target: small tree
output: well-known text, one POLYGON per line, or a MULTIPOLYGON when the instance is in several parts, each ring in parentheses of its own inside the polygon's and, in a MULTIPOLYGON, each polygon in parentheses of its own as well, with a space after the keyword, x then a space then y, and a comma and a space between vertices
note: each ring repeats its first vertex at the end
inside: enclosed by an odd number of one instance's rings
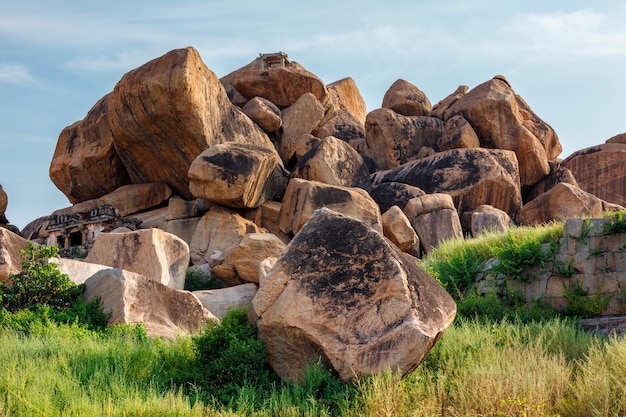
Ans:
POLYGON ((82 293, 82 287, 75 284, 70 280, 69 276, 60 272, 56 264, 48 261, 60 251, 56 246, 37 245, 29 241, 26 248, 19 252, 24 259, 22 263, 22 273, 10 275, 12 285, 8 286, 4 283, 0 283, 0 306, 12 312, 27 308, 31 309, 38 305, 47 304, 57 311, 70 307, 73 303, 82 293))

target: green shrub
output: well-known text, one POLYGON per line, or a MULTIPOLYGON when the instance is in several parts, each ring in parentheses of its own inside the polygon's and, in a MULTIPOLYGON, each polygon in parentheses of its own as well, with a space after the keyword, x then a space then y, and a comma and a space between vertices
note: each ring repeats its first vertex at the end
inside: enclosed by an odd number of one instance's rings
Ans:
POLYGON ((606 233, 614 234, 621 233, 626 233, 626 222, 623 217, 624 212, 618 212, 614 215, 612 220, 604 222, 603 228, 606 233))
POLYGON ((199 270, 188 269, 186 273, 184 289, 188 291, 192 291, 214 289, 221 288, 225 285, 220 281, 212 274, 207 274, 199 270))

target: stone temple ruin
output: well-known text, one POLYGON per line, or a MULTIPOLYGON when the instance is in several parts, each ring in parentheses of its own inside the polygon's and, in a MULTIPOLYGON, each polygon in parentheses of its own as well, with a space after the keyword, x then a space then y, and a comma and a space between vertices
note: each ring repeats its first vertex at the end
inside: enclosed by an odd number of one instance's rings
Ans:
POLYGON ((291 64, 286 53, 280 51, 276 53, 260 53, 258 58, 260 66, 260 71, 265 71, 270 68, 280 68, 292 65, 291 64))
POLYGON ((124 227, 135 231, 141 222, 139 220, 123 217, 118 214, 118 210, 109 204, 105 204, 92 209, 89 213, 60 214, 51 216, 43 232, 39 235, 46 239, 46 245, 50 246, 54 245, 60 248, 59 255, 63 257, 72 257, 73 251, 86 252, 92 246, 95 239, 100 233, 109 232, 117 228, 124 227))

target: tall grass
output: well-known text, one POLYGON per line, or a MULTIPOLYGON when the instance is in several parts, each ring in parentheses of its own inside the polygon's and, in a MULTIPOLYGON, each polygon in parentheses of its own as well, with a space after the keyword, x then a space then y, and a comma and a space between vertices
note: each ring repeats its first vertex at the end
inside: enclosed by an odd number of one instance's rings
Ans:
POLYGON ((448 330, 416 371, 404 377, 389 370, 376 376, 364 378, 353 384, 343 384, 321 367, 311 368, 304 384, 299 386, 283 382, 266 389, 243 385, 229 404, 194 401, 193 387, 172 383, 169 377, 194 362, 195 354, 189 337, 168 341, 148 339, 140 329, 122 328, 102 333, 83 329, 74 325, 47 324, 26 333, 6 328, 0 331, 0 415, 5 416, 361 416, 615 416, 626 414, 626 340, 622 338, 603 339, 581 331, 571 320, 555 319, 538 323, 522 323, 505 320, 488 324, 474 320, 460 320, 448 330))

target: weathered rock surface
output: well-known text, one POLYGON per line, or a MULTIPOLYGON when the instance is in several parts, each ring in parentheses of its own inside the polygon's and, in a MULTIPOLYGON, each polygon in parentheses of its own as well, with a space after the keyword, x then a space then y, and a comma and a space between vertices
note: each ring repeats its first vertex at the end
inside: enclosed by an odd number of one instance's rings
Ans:
POLYGON ((119 216, 125 216, 150 209, 159 206, 169 199, 172 195, 172 191, 166 183, 148 183, 144 184, 131 184, 123 186, 110 193, 105 195, 97 200, 96 207, 105 204, 109 204, 118 210, 119 216))
POLYGON ((131 182, 128 172, 117 152, 114 145, 109 112, 113 94, 111 93, 101 98, 91 109, 83 120, 77 122, 63 129, 59 136, 49 169, 50 178, 57 188, 68 198, 71 203, 75 203, 97 198, 112 192, 122 186, 131 182))
POLYGON ((192 238, 190 246, 191 256, 191 261, 195 264, 209 263, 212 267, 222 262, 228 250, 238 243, 243 236, 249 233, 257 233, 261 231, 255 223, 245 219, 235 212, 216 205, 203 215, 198 224, 192 238))
POLYGON ((563 183, 560 183, 523 206, 519 214, 518 223, 526 225, 536 225, 549 222, 555 220, 564 220, 579 217, 601 217, 603 210, 602 200, 595 196, 580 189, 570 184, 563 183))
POLYGON ((189 189, 194 196, 215 203, 231 207, 242 208, 254 208, 262 204, 268 197, 267 193, 274 169, 280 162, 277 154, 273 151, 259 146, 235 143, 225 143, 212 146, 205 150, 194 160, 189 169, 189 189))
POLYGON ((98 236, 85 261, 92 263, 104 265, 136 273, 175 289, 184 289, 185 273, 189 264, 189 246, 181 239, 176 236, 158 229, 144 229, 127 233, 103 233, 98 236))
POLYGON ((419 239, 409 220, 401 209, 397 206, 392 206, 382 214, 381 218, 383 226, 383 234, 402 251, 416 257, 419 257, 421 252, 419 239))
POLYGON ((456 311, 454 302, 438 283, 416 265, 413 258, 404 254, 367 224, 325 209, 318 211, 294 238, 280 257, 274 267, 262 281, 259 290, 253 300, 253 307, 257 317, 258 335, 265 342, 269 363, 282 378, 301 381, 307 364, 321 358, 335 369, 342 380, 382 371, 387 368, 407 374, 416 368, 444 331, 453 321, 456 311))
POLYGON ((19 252, 27 247, 27 240, 5 228, 0 228, 0 282, 10 281, 9 278, 11 274, 17 274, 22 271, 21 262, 24 260, 19 252))
POLYGON ((482 205, 472 212, 470 220, 471 226, 471 232, 474 237, 487 232, 503 233, 510 227, 514 226, 514 222, 506 212, 488 205, 482 205))
POLYGON ((483 147, 515 151, 518 160, 521 186, 531 186, 549 173, 548 161, 556 158, 562 150, 556 134, 551 127, 534 114, 527 104, 513 90, 504 77, 497 76, 493 79, 474 88, 454 103, 445 113, 446 120, 455 115, 462 115, 471 125, 477 134, 483 147))
POLYGON ((514 152, 503 150, 494 150, 479 148, 463 148, 441 152, 429 157, 407 163, 397 168, 387 171, 378 172, 374 175, 373 184, 377 186, 382 183, 389 182, 399 182, 418 187, 428 194, 441 193, 446 193, 451 195, 459 213, 473 211, 481 205, 487 204, 505 211, 515 220, 522 203, 517 162, 514 152))
POLYGON ((626 207, 626 143, 620 142, 619 137, 611 142, 577 151, 565 159, 562 164, 571 171, 577 181, 580 188, 602 199, 626 207))
POLYGON ((191 292, 175 290, 139 274, 119 269, 107 269, 97 273, 85 281, 85 291, 82 298, 87 302, 95 298, 99 298, 104 311, 111 314, 108 325, 123 324, 141 324, 145 326, 146 331, 149 336, 171 338, 182 335, 189 335, 201 330, 208 320, 217 321, 216 317, 203 308, 202 304, 191 292))
POLYGON ((407 81, 398 78, 390 87, 384 95, 381 107, 390 109, 399 114, 406 116, 431 116, 432 106, 426 94, 414 85, 407 81))
POLYGON ((446 121, 440 142, 438 144, 438 148, 442 151, 458 148, 473 148, 480 147, 480 141, 477 134, 469 123, 462 116, 456 115, 450 118, 446 121))
POLYGON ((441 118, 439 119, 445 120, 445 114, 446 110, 455 103, 466 94, 469 89, 469 87, 465 85, 461 85, 452 93, 434 105, 431 112, 431 116, 441 118))
POLYGON ((256 284, 251 283, 247 283, 240 285, 218 289, 193 291, 193 293, 200 301, 205 309, 206 309, 217 318, 221 320, 230 309, 244 309, 251 306, 252 300, 256 294, 258 289, 256 284))
POLYGON ((463 233, 459 217, 451 196, 447 194, 437 193, 433 194, 428 194, 410 199, 403 211, 417 234, 419 238, 422 251, 427 254, 429 253, 442 242, 449 239, 463 239, 463 233))
POLYGON ((365 122, 367 113, 366 104, 356 84, 352 78, 348 77, 326 85, 332 102, 337 110, 344 110, 363 126, 365 122))
POLYGON ((0 223, 8 223, 8 222, 5 216, 5 212, 8 204, 8 199, 7 195, 2 186, 1 184, 0 187, 0 223))
POLYGON ((562 161, 557 159, 558 160, 550 161, 550 174, 526 191, 523 197, 525 202, 527 202, 546 192, 559 183, 566 183, 574 186, 579 187, 578 183, 571 171, 562 165, 562 161))
POLYGON ((110 266, 86 262, 80 260, 64 258, 51 258, 49 262, 55 263, 61 273, 69 276, 70 280, 76 284, 81 284, 83 283, 92 276, 103 270, 110 269, 114 269, 110 266))
POLYGON ((282 122, 280 109, 276 105, 270 101, 260 97, 254 97, 243 106, 242 111, 262 128, 266 132, 270 133, 275 132, 282 126, 282 122))
POLYGON ((318 181, 326 184, 361 188, 369 192, 371 188, 370 173, 362 157, 346 142, 330 136, 323 139, 314 145, 296 164, 291 172, 291 176, 312 181, 318 181))
POLYGON ((325 184, 315 181, 309 181, 297 178, 292 178, 289 183, 280 210, 280 230, 284 233, 291 233, 296 234, 311 217, 317 209, 325 207, 348 216, 353 217, 362 221, 378 231, 382 232, 381 216, 379 207, 365 190, 358 188, 337 186, 325 184))
POLYGON ((225 264, 231 265, 235 273, 243 282, 250 283, 259 283, 259 264, 265 259, 269 257, 278 257, 286 246, 284 242, 274 235, 270 233, 250 233, 242 237, 241 241, 229 252, 224 261, 225 264))
POLYGON ((440 119, 426 116, 404 116, 389 109, 381 108, 368 113, 365 125, 368 148, 367 156, 371 157, 377 168, 383 170, 397 167, 407 162, 418 158, 423 148, 435 148, 440 141, 444 126, 440 119))
POLYGON ((373 187, 370 195, 376 202, 379 205, 381 212, 385 212, 393 206, 398 206, 402 211, 410 199, 415 197, 419 197, 425 194, 420 188, 399 182, 382 182, 373 187))
POLYGON ((283 162, 287 163, 295 154, 298 140, 309 135, 318 124, 324 115, 324 108, 321 102, 311 93, 305 93, 292 105, 282 111, 283 123, 283 132, 280 144, 279 151, 283 162))

